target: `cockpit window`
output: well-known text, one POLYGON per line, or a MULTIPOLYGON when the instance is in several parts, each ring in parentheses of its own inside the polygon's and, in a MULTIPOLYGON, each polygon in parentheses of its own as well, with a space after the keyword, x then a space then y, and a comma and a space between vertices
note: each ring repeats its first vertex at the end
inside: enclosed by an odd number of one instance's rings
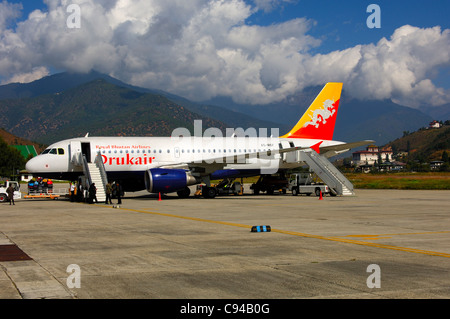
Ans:
POLYGON ((47 149, 42 152, 42 154, 50 154, 57 155, 55 154, 64 155, 64 149, 62 148, 50 148, 52 149, 47 149))

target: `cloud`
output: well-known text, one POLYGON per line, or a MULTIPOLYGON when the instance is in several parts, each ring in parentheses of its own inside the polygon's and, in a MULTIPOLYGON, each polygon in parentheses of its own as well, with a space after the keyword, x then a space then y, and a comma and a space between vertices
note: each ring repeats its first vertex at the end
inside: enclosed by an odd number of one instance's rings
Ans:
POLYGON ((362 98, 391 99, 401 104, 417 107, 424 104, 437 105, 450 102, 450 93, 435 87, 431 81, 430 77, 437 73, 439 69, 450 64, 450 30, 442 30, 438 27, 423 29, 407 25, 397 29, 389 40, 383 38, 375 45, 362 46, 359 51, 362 56, 353 70, 353 74, 349 78, 349 86, 351 95, 362 98))
POLYGON ((249 25, 245 22, 259 10, 269 11, 287 1, 281 0, 256 0, 252 3, 241 0, 70 0, 46 0, 48 11, 36 10, 10 30, 7 21, 18 18, 20 7, 3 1, 0 6, 7 9, 0 14, 0 77, 8 80, 32 78, 51 69, 85 72, 93 69, 109 74, 134 85, 162 89, 199 102, 219 95, 232 96, 235 102, 261 104, 280 101, 310 85, 321 85, 330 81, 341 81, 351 96, 362 99, 391 99, 399 103, 413 107, 426 104, 438 105, 450 102, 450 92, 434 85, 432 81, 441 68, 450 66, 450 31, 439 28, 419 28, 407 25, 397 29, 389 39, 383 38, 377 44, 360 45, 326 54, 312 54, 312 49, 320 46, 322 41, 307 34, 317 23, 305 17, 267 26, 249 25), (68 4, 78 4, 80 8, 81 28, 68 28, 68 4))
POLYGON ((1 31, 5 30, 9 23, 15 20, 20 17, 22 8, 22 4, 13 4, 6 2, 8 1, 3 0, 0 4, 0 31, 1 31))
POLYGON ((258 9, 262 9, 265 12, 270 12, 274 10, 274 9, 283 5, 283 3, 294 3, 298 1, 299 0, 254 0, 255 5, 258 9))
POLYGON ((49 75, 49 70, 45 67, 35 67, 37 68, 33 68, 31 72, 26 73, 22 73, 16 74, 9 79, 3 82, 2 84, 11 83, 29 83, 36 80, 40 79, 48 75, 49 75))

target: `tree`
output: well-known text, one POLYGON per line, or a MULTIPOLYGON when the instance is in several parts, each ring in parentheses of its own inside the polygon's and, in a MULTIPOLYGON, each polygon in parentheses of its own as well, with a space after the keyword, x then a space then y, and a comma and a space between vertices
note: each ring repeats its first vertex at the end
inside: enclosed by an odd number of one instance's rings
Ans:
POLYGON ((442 154, 442 156, 441 160, 445 163, 449 162, 449 157, 447 152, 445 150, 442 154))
POLYGON ((16 170, 24 168, 26 161, 19 151, 15 148, 11 147, 0 137, 0 176, 4 176, 7 177, 16 174, 16 170))

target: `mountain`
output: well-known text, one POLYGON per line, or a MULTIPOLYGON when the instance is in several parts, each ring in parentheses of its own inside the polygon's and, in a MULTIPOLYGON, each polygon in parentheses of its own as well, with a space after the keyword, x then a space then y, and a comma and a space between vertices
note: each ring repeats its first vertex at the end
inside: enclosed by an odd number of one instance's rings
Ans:
MULTIPOLYGON (((342 93, 336 123, 335 132, 332 139, 346 141, 353 141, 369 139, 375 140, 378 145, 382 145, 401 136, 404 131, 414 131, 421 127, 427 126, 434 118, 418 110, 396 104, 389 100, 358 100, 350 98, 344 89, 342 93)), ((280 126, 280 134, 288 130, 296 124, 300 115, 304 113, 323 87, 309 87, 294 96, 290 96, 283 102, 264 105, 244 105, 235 103, 229 98, 222 97, 216 98, 206 102, 242 112, 246 114, 252 114, 262 120, 270 120, 285 124, 280 126)))
POLYGON ((446 151, 450 155, 450 126, 447 125, 440 128, 422 129, 412 133, 405 133, 403 137, 397 139, 387 144, 387 146, 391 146, 395 153, 400 152, 409 152, 408 160, 420 160, 426 162, 436 160, 441 160, 443 151, 446 151))
MULTIPOLYGON (((82 85, 100 80, 118 87, 134 92, 133 94, 151 94, 163 97, 191 112, 198 114, 221 123, 229 128, 279 128, 279 135, 287 133, 295 124, 322 88, 322 86, 309 87, 279 103, 264 105, 239 104, 232 101, 231 97, 219 97, 200 103, 196 103, 179 96, 159 90, 142 88, 130 85, 104 74, 93 71, 86 74, 79 74, 66 72, 48 76, 36 81, 25 84, 11 84, 0 86, 0 101, 7 99, 39 98, 43 95, 48 97, 55 94, 63 94, 82 85)), ((367 139, 374 139, 378 145, 382 145, 399 137, 406 131, 414 131, 421 127, 427 126, 429 122, 436 118, 427 114, 445 114, 449 110, 448 106, 428 108, 417 110, 399 105, 389 101, 363 101, 351 99, 346 92, 344 87, 341 99, 340 108, 337 118, 335 134, 333 138, 337 140, 352 141, 367 139)), ((121 102, 124 110, 127 103, 134 104, 135 100, 126 98, 121 102)), ((114 131, 99 128, 95 130, 89 130, 92 134, 99 131, 114 131)), ((78 100, 81 105, 91 102, 78 100)), ((160 130, 153 133, 157 135, 164 134, 160 130)), ((203 129, 207 128, 207 124, 203 122, 203 129)), ((46 134, 46 130, 41 130, 40 134, 46 134)), ((92 124, 92 118, 86 121, 92 124)), ((121 120, 126 119, 121 113, 121 120)), ((142 130, 146 135, 149 131, 142 130)), ((131 128, 131 118, 128 123, 131 128)), ((104 125, 100 120, 99 125, 104 125)))
POLYGON ((431 116, 434 120, 443 121, 450 120, 450 102, 449 104, 445 104, 440 106, 435 106, 421 107, 420 110, 425 113, 431 116))
POLYGON ((388 100, 384 101, 378 101, 368 100, 364 101, 343 99, 340 105, 340 114, 338 114, 335 131, 335 138, 339 140, 349 141, 353 140, 355 136, 362 139, 374 139, 378 145, 382 145, 399 137, 406 131, 414 131, 421 127, 426 127, 432 121, 431 117, 415 109, 398 105, 388 100))
POLYGON ((7 131, 3 129, 0 129, 0 138, 4 141, 9 145, 33 145, 38 153, 42 152, 45 148, 45 145, 28 140, 25 139, 14 135, 7 131))
MULTIPOLYGON (((84 74, 65 72, 48 76, 30 83, 14 83, 0 86, 0 100, 26 98, 30 98, 48 94, 54 94, 64 92, 90 82, 97 80, 103 80, 108 83, 135 91, 141 93, 149 93, 163 96, 175 103, 193 112, 226 124, 226 128, 236 128, 241 127, 245 129, 252 127, 257 128, 278 128, 284 125, 268 120, 262 120, 250 115, 218 106, 214 105, 206 105, 190 101, 182 97, 157 89, 148 89, 135 86, 125 83, 108 75, 93 71, 91 72, 84 74)), ((208 128, 203 125, 204 129, 208 128)))
POLYGON ((104 136, 108 135, 147 136, 169 136, 176 127, 185 127, 192 132, 195 119, 202 119, 204 127, 217 127, 225 132, 226 124, 194 113, 160 95, 139 92, 109 83, 102 79, 98 79, 59 93, 48 94, 27 98, 0 100, 0 106, 3 115, 0 119, 0 125, 16 135, 43 143, 51 143, 57 140, 79 136, 83 136, 88 132, 92 135, 104 136))

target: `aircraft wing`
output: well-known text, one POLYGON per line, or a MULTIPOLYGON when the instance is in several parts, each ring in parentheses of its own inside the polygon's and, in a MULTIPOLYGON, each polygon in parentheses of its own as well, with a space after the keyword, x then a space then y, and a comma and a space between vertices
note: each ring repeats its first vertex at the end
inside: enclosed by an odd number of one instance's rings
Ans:
POLYGON ((218 170, 223 169, 226 165, 235 164, 245 164, 247 159, 255 158, 262 159, 273 159, 275 154, 281 154, 299 150, 306 149, 298 146, 296 147, 282 148, 280 149, 278 148, 271 150, 259 152, 251 152, 240 154, 226 155, 219 157, 211 157, 200 160, 190 162, 178 163, 162 166, 160 168, 182 168, 191 170, 194 173, 201 175, 208 175, 218 170))
POLYGON ((375 141, 371 140, 364 140, 362 141, 355 142, 349 143, 345 143, 332 146, 321 147, 320 149, 321 151, 321 155, 323 155, 328 158, 336 155, 342 153, 349 151, 351 149, 362 146, 375 143, 375 141))
MULTIPOLYGON (((159 166, 160 168, 183 169, 187 169, 198 175, 203 176, 209 175, 215 171, 223 169, 226 165, 235 164, 245 164, 247 159, 255 158, 262 159, 273 159, 275 154, 281 154, 301 150, 308 149, 311 147, 305 147, 295 146, 297 147, 278 148, 267 151, 259 152, 252 152, 235 155, 227 155, 214 157, 210 157, 200 160, 189 162, 172 163, 168 165, 159 166)), ((347 151, 353 148, 373 143, 373 140, 365 140, 363 141, 339 144, 337 145, 320 147, 320 153, 328 158, 347 151)))

